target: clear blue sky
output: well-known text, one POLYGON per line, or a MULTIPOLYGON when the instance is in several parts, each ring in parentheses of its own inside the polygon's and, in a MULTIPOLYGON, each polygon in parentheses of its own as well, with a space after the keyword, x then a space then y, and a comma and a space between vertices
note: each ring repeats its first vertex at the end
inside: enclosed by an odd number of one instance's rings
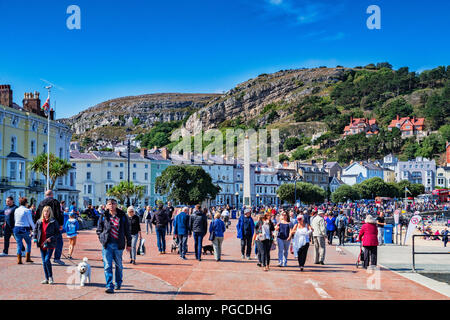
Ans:
POLYGON ((397 68, 408 65, 415 72, 441 65, 450 65, 449 17, 450 0, 421 1, 417 0, 349 0, 345 1, 331 0, 167 0, 163 1, 143 0, 112 1, 108 0, 63 0, 19 1, 0 1, 0 84, 11 84, 14 91, 14 101, 21 105, 24 92, 38 90, 46 98, 44 78, 62 88, 53 90, 58 118, 71 116, 102 101, 122 96, 161 92, 179 92, 210 93, 226 91, 238 84, 260 74, 291 68, 343 65, 349 67, 387 61, 397 68), (381 9, 381 30, 369 30, 366 26, 367 6, 377 4, 381 9), (81 30, 67 30, 67 6, 77 4, 81 10, 81 30))

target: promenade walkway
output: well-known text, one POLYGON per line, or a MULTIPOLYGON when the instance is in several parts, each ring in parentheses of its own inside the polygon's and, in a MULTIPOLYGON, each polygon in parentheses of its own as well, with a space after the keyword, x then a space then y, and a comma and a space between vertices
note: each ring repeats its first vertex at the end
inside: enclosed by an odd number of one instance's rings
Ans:
MULTIPOLYGON (((10 248, 10 257, 0 257, 0 266, 2 273, 0 280, 0 299, 85 299, 89 300, 112 299, 189 299, 197 300, 220 299, 226 300, 245 299, 280 300, 291 299, 298 300, 363 299, 378 300, 413 299, 448 300, 448 297, 408 279, 387 269, 381 268, 380 272, 369 274, 365 269, 355 269, 355 257, 350 250, 337 251, 335 247, 327 246, 325 266, 312 264, 314 249, 310 248, 304 272, 299 271, 297 262, 291 254, 287 267, 277 267, 277 251, 272 251, 271 271, 265 272, 256 266, 253 253, 251 261, 241 260, 240 241, 236 237, 235 226, 236 220, 225 235, 222 262, 215 262, 213 255, 207 254, 200 263, 194 259, 193 248, 193 237, 188 240, 189 249, 188 260, 181 260, 177 254, 170 254, 171 236, 167 236, 167 255, 158 255, 155 234, 143 235, 146 240, 147 255, 137 257, 137 265, 129 265, 128 253, 124 251, 124 282, 122 288, 113 295, 104 294, 104 276, 101 258, 101 247, 94 230, 81 231, 72 261, 64 259, 66 266, 53 265, 55 285, 40 285, 44 275, 38 249, 33 246, 32 253, 33 264, 16 265, 15 251, 16 247, 14 239, 10 248), (82 288, 74 284, 74 265, 80 262, 83 257, 88 257, 92 268, 92 283, 82 288)), ((0 239, 0 248, 3 248, 3 239, 0 239)), ((206 238, 205 243, 210 243, 206 238)))

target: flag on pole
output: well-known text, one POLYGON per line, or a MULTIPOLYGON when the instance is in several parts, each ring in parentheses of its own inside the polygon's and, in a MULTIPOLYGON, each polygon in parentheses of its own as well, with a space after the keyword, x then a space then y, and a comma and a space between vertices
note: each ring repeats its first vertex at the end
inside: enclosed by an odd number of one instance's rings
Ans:
POLYGON ((47 115, 50 109, 50 97, 49 95, 45 102, 42 106, 41 108, 47 115))
POLYGON ((412 194, 410 190, 406 187, 405 188, 405 192, 409 192, 407 193, 412 194))

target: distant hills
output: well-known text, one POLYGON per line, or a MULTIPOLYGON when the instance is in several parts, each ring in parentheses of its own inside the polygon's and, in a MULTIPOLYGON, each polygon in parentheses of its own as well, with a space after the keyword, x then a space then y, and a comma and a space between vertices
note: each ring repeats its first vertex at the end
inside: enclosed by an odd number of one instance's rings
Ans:
POLYGON ((123 138, 126 124, 133 124, 134 131, 147 147, 168 142, 165 138, 175 127, 183 125, 194 134, 201 124, 203 130, 214 128, 224 129, 234 127, 279 129, 283 145, 282 149, 289 158, 298 160, 319 159, 337 160, 344 163, 350 159, 361 160, 378 157, 389 152, 408 156, 420 155, 438 158, 445 148, 445 140, 449 139, 447 129, 450 122, 450 67, 438 67, 418 74, 405 67, 394 71, 389 63, 378 63, 363 67, 347 68, 340 67, 285 70, 270 74, 262 74, 238 85, 224 94, 156 94, 114 99, 90 108, 71 118, 61 120, 73 128, 77 140, 84 141, 87 148, 94 147, 99 139, 119 140, 123 138), (348 149, 340 137, 344 128, 349 122, 351 117, 376 118, 381 128, 380 137, 358 139, 361 144, 358 151, 348 149), (412 139, 398 139, 395 134, 385 132, 386 125, 398 115, 424 117, 431 136, 420 142, 412 139), (171 122, 169 126, 161 127, 162 123, 171 122), (370 150, 376 144, 382 148, 370 150))

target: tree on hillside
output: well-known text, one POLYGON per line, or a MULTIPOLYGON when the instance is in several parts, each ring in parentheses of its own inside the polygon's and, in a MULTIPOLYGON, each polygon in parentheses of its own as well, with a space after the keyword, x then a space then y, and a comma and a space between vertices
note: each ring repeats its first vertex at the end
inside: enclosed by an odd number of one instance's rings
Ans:
MULTIPOLYGON (((68 174, 70 169, 72 169, 72 165, 66 160, 58 158, 52 153, 50 153, 49 160, 49 167, 50 189, 53 190, 56 184, 57 179, 64 176, 68 174)), ((33 159, 33 161, 29 164, 28 169, 37 173, 43 174, 46 180, 47 178, 47 153, 42 153, 33 159)))
POLYGON ((299 138, 295 137, 290 137, 285 140, 283 147, 285 151, 289 151, 294 149, 298 147, 302 144, 302 142, 299 138))

